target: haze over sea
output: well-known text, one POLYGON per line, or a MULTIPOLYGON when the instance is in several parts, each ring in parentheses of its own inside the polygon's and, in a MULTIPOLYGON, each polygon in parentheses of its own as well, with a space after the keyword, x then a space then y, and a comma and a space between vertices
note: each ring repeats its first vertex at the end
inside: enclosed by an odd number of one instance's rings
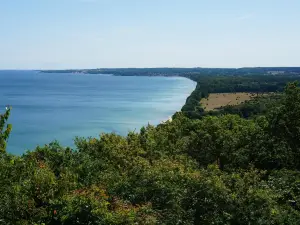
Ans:
POLYGON ((0 71, 0 106, 3 106, 2 113, 5 105, 9 104, 13 107, 9 121, 13 126, 13 130, 9 139, 8 152, 16 154, 21 154, 27 150, 32 150, 38 145, 43 145, 57 139, 63 146, 73 146, 74 136, 87 137, 96 137, 103 132, 115 132, 124 136, 131 130, 139 131, 141 127, 149 123, 155 125, 168 118, 181 109, 190 93, 195 89, 195 83, 188 79, 177 77, 128 77, 101 75, 71 74, 47 74, 34 71, 0 71))

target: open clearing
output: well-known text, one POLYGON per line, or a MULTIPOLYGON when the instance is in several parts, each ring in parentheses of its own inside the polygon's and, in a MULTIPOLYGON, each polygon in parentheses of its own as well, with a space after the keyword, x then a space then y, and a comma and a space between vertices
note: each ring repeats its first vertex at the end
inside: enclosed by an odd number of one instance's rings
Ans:
POLYGON ((254 93, 238 92, 240 93, 215 93, 209 94, 209 97, 207 98, 202 98, 200 102, 205 111, 217 110, 219 108, 223 106, 232 105, 236 105, 241 104, 241 103, 251 99, 252 98, 256 96, 256 94, 254 93))

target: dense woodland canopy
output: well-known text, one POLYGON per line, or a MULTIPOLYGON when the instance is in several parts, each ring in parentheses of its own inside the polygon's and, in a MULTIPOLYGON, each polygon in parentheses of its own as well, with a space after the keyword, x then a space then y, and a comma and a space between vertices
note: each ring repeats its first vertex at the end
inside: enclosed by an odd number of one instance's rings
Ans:
MULTIPOLYGON (((215 76, 195 76, 189 77, 193 80, 197 82, 196 89, 191 93, 182 109, 186 116, 193 118, 201 118, 202 116, 207 114, 204 110, 199 101, 203 98, 207 98, 210 92, 211 93, 250 92, 255 93, 282 92, 286 84, 290 82, 296 81, 300 81, 300 76, 292 75, 270 75, 266 74, 264 75, 253 75, 235 76, 231 75, 225 76, 221 75, 215 76)), ((216 113, 212 112, 208 114, 214 114, 216 113)))
POLYGON ((0 117, 0 224, 144 224, 300 224, 300 90, 294 76, 226 76, 222 75, 213 77, 197 77, 197 88, 188 99, 182 111, 175 114, 172 121, 168 121, 155 127, 150 125, 142 128, 139 133, 131 132, 125 137, 114 134, 101 134, 99 138, 76 138, 76 149, 62 147, 56 141, 19 156, 11 155, 4 150, 11 130, 11 125, 6 125, 9 120, 10 107, 0 117), (199 100, 214 92, 236 92, 245 90, 253 92, 279 91, 274 98, 270 96, 255 99, 237 106, 222 109, 212 115, 203 111, 199 100))

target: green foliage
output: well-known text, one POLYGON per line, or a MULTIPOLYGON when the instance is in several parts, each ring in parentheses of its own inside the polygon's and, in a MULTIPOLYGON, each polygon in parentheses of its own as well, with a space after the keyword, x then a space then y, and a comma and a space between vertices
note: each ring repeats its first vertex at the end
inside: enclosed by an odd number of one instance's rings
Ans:
POLYGON ((213 115, 219 115, 234 114, 239 115, 244 118, 252 118, 259 115, 263 115, 267 114, 267 112, 277 104, 278 104, 282 95, 277 93, 276 94, 272 93, 267 94, 269 95, 265 95, 257 96, 253 98, 238 105, 230 105, 222 107, 218 110, 216 111, 208 112, 208 114, 213 115))
POLYGON ((10 133, 12 129, 12 125, 11 124, 7 124, 7 121, 9 117, 11 108, 10 107, 6 107, 6 110, 4 114, 0 114, 0 153, 2 153, 6 151, 7 140, 8 140, 10 133), (5 126, 6 124, 6 128, 5 126))
POLYGON ((246 74, 244 75, 237 75, 199 76, 195 77, 194 80, 198 82, 196 88, 188 98, 186 102, 181 111, 190 118, 199 119, 208 114, 215 115, 235 112, 235 114, 241 114, 245 117, 249 117, 252 113, 256 114, 265 111, 263 101, 260 101, 260 104, 251 105, 253 102, 248 102, 248 104, 236 107, 231 107, 223 109, 223 112, 210 112, 206 113, 200 103, 201 98, 207 98, 210 93, 229 93, 240 92, 265 93, 283 91, 285 86, 287 82, 291 82, 295 80, 300 80, 299 76, 289 75, 270 75, 266 74, 250 75, 246 74), (243 111, 239 111, 240 108, 243 111))
POLYGON ((79 189, 62 196, 61 198, 54 201, 51 206, 52 219, 50 224, 125 224, 135 224, 140 221, 144 224, 154 224, 156 221, 153 213, 151 210, 151 205, 135 206, 131 205, 129 202, 125 202, 117 198, 108 196, 104 189, 93 185, 91 188, 79 189))
MULTIPOLYGON (((81 224, 167 224, 235 224, 240 225, 257 224, 261 225, 278 224, 299 224, 300 218, 300 141, 300 89, 296 83, 290 83, 280 97, 273 100, 264 113, 248 119, 227 112, 226 115, 210 116, 201 115, 201 120, 187 118, 183 112, 175 113, 172 119, 155 127, 150 125, 142 128, 139 133, 130 132, 125 137, 114 134, 103 134, 98 138, 75 138, 76 149, 65 148, 54 142, 36 149, 21 156, 13 156, 4 151, 0 156, 0 224, 60 224, 64 225, 81 224)), ((268 100, 264 99, 256 100, 267 104, 268 100)), ((6 112, 5 123, 10 111, 6 112)), ((250 101, 246 104, 258 104, 250 101)))

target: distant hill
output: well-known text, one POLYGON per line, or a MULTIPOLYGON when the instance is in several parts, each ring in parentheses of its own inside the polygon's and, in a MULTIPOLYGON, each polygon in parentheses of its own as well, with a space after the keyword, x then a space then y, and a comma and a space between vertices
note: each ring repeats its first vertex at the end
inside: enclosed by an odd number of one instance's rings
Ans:
POLYGON ((95 74, 112 74, 118 76, 177 76, 190 77, 202 75, 262 75, 266 74, 275 75, 300 75, 300 67, 269 67, 231 68, 204 68, 197 67, 193 68, 102 68, 92 69, 58 70, 42 70, 39 72, 46 73, 72 73, 95 74))

